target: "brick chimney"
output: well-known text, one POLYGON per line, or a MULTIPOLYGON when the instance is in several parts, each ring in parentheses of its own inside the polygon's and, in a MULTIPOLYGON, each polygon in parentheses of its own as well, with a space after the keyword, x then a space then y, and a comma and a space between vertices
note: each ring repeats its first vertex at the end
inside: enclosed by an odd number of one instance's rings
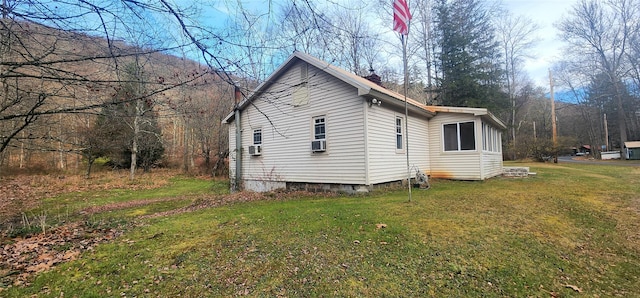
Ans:
POLYGON ((242 98, 242 96, 240 88, 236 85, 234 87, 234 96, 236 107, 241 102, 242 98))
POLYGON ((370 73, 368 76, 364 76, 364 78, 380 86, 383 86, 381 81, 381 77, 376 74, 373 68, 371 68, 369 69, 370 73))

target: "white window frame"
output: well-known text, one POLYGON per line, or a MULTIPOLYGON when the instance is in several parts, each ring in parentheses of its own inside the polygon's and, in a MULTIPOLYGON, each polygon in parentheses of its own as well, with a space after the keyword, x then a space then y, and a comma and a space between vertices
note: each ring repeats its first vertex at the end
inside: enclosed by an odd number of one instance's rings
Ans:
POLYGON ((312 118, 312 140, 325 140, 326 142, 327 136, 327 120, 326 115, 319 115, 321 116, 316 116, 312 118), (319 120, 322 120, 322 125, 324 132, 322 133, 323 137, 319 137, 316 130, 316 125, 320 124, 316 122, 319 120))
POLYGON ((396 115, 394 121, 395 141, 395 145, 396 153, 402 153, 406 152, 405 149, 406 146, 405 141, 405 131, 404 122, 405 120, 403 116, 396 115), (400 148, 397 146, 400 145, 400 148), (398 121, 400 122, 398 125, 398 121))
POLYGON ((252 139, 252 144, 255 145, 262 145, 263 143, 263 137, 262 130, 261 128, 257 128, 253 130, 252 139), (256 136, 258 133, 260 138, 259 142, 256 142, 256 136))
POLYGON ((482 149, 485 151, 487 151, 488 147, 488 142, 487 135, 488 125, 483 122, 482 125, 482 149))
POLYGON ((476 141, 477 139, 476 122, 472 120, 470 121, 464 121, 448 123, 443 123, 442 128, 442 143, 443 147, 442 148, 444 152, 473 152, 478 150, 476 141), (462 139, 460 127, 462 124, 466 124, 471 122, 473 125, 473 149, 462 149, 462 139), (456 142, 457 142, 455 150, 447 150, 446 141, 445 127, 451 125, 455 125, 456 133, 456 142))
POLYGON ((326 114, 322 115, 313 116, 311 120, 311 141, 324 141, 324 150, 320 151, 311 151, 315 154, 321 153, 322 154, 326 154, 328 145, 327 144, 327 118, 326 114), (317 135, 316 126, 321 124, 323 128, 323 133, 317 135))
POLYGON ((502 151, 501 135, 501 131, 492 126, 488 124, 483 122, 483 132, 482 130, 483 136, 483 151, 497 153, 501 153, 502 151))

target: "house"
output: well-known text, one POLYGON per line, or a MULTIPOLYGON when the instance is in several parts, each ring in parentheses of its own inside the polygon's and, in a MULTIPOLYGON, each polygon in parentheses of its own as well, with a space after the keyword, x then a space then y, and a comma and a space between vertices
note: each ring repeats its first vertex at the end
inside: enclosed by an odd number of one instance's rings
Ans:
POLYGON ((631 142, 626 142, 624 143, 625 149, 626 159, 631 160, 640 160, 640 141, 629 141, 631 142))
POLYGON ((579 156, 590 155, 591 151, 591 149, 590 145, 588 145, 584 144, 586 145, 581 145, 576 154, 577 155, 579 156))
POLYGON ((407 97, 408 124, 405 115, 405 96, 304 53, 295 52, 250 95, 239 103, 234 111, 222 121, 229 125, 230 173, 232 183, 248 190, 265 191, 282 188, 354 191, 367 191, 376 186, 407 180, 407 153, 411 173, 424 172, 432 177, 466 180, 482 180, 502 174, 501 132, 506 126, 486 109, 424 105, 407 97))

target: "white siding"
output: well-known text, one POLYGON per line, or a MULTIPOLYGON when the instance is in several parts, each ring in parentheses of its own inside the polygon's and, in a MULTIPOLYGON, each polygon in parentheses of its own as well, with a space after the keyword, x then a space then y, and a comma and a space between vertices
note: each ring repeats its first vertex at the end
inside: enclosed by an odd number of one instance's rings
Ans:
MULTIPOLYGON (((400 109, 396 110, 391 110, 387 107, 375 105, 371 107, 367 107, 367 142, 369 158, 369 183, 374 184, 407 179, 406 144, 406 136, 407 132, 405 128, 404 111, 400 109), (395 120, 398 115, 403 119, 403 150, 396 150, 396 139, 395 120)), ((425 116, 421 117, 409 114, 409 156, 410 160, 411 176, 415 178, 415 170, 418 169, 426 173, 429 167, 428 128, 428 121, 425 116)))
POLYGON ((503 159, 501 153, 489 152, 483 152, 482 160, 483 174, 482 180, 500 175, 503 173, 503 159))
POLYGON ((365 184, 364 127, 364 116, 362 112, 363 99, 357 96, 358 90, 310 65, 308 69, 308 88, 309 100, 307 104, 293 107, 293 93, 299 92, 296 85, 300 83, 300 61, 282 74, 270 88, 242 112, 243 158, 243 181, 275 181, 348 184, 365 184), (311 153, 311 144, 313 133, 312 117, 324 114, 326 122, 327 151, 322 153, 311 153), (262 156, 249 156, 247 146, 252 145, 252 131, 257 128, 262 128, 262 156))
POLYGON ((431 119, 429 126, 430 171, 428 173, 435 178, 443 178, 465 180, 482 180, 481 159, 482 146, 481 137, 481 123, 480 118, 470 114, 454 113, 445 113, 441 112, 431 119), (460 151, 458 152, 444 151, 443 140, 443 124, 462 122, 468 121, 474 121, 475 127, 476 150, 472 151, 460 151))
MULTIPOLYGON (((496 139, 496 143, 493 147, 493 151, 482 151, 482 179, 486 179, 500 175, 503 173, 503 160, 501 147, 503 142, 501 140, 502 134, 499 130, 494 128, 493 133, 497 133, 496 139)), ((486 122, 483 124, 491 126, 490 124, 486 122)))

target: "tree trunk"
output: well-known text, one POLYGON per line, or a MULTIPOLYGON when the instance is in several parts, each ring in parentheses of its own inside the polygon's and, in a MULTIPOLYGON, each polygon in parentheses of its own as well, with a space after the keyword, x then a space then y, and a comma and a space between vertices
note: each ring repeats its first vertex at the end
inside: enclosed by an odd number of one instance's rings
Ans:
POLYGON ((136 100, 136 108, 133 126, 134 126, 134 133, 132 143, 131 157, 130 176, 130 180, 134 180, 137 163, 138 143, 139 136, 140 132, 140 119, 142 111, 142 104, 143 104, 142 100, 136 100))
POLYGON ((515 123, 516 123, 515 119, 516 113, 516 101, 515 96, 510 95, 512 103, 511 112, 511 128, 512 146, 513 150, 512 155, 512 160, 516 160, 517 158, 517 152, 516 147, 517 149, 516 138, 516 127, 515 123))
POLYGON ((188 174, 189 168, 189 128, 187 119, 184 119, 183 136, 183 171, 188 174))
POLYGON ((88 164, 86 173, 85 174, 85 179, 89 179, 91 174, 92 166, 94 163, 96 158, 92 155, 91 154, 87 156, 87 160, 88 164))
MULTIPOLYGON (((25 167, 25 156, 24 141, 20 143, 20 147, 19 162, 19 168, 21 169, 25 167)), ((24 130, 22 133, 23 139, 24 137, 24 130)))
MULTIPOLYGON (((622 97, 619 90, 619 84, 615 83, 616 100, 617 104, 618 123, 620 132, 620 147, 621 151, 623 150, 624 144, 627 140, 627 135, 626 120, 624 108, 622 101, 622 97)), ((621 154, 621 159, 626 161, 626 156, 623 151, 621 154)))

